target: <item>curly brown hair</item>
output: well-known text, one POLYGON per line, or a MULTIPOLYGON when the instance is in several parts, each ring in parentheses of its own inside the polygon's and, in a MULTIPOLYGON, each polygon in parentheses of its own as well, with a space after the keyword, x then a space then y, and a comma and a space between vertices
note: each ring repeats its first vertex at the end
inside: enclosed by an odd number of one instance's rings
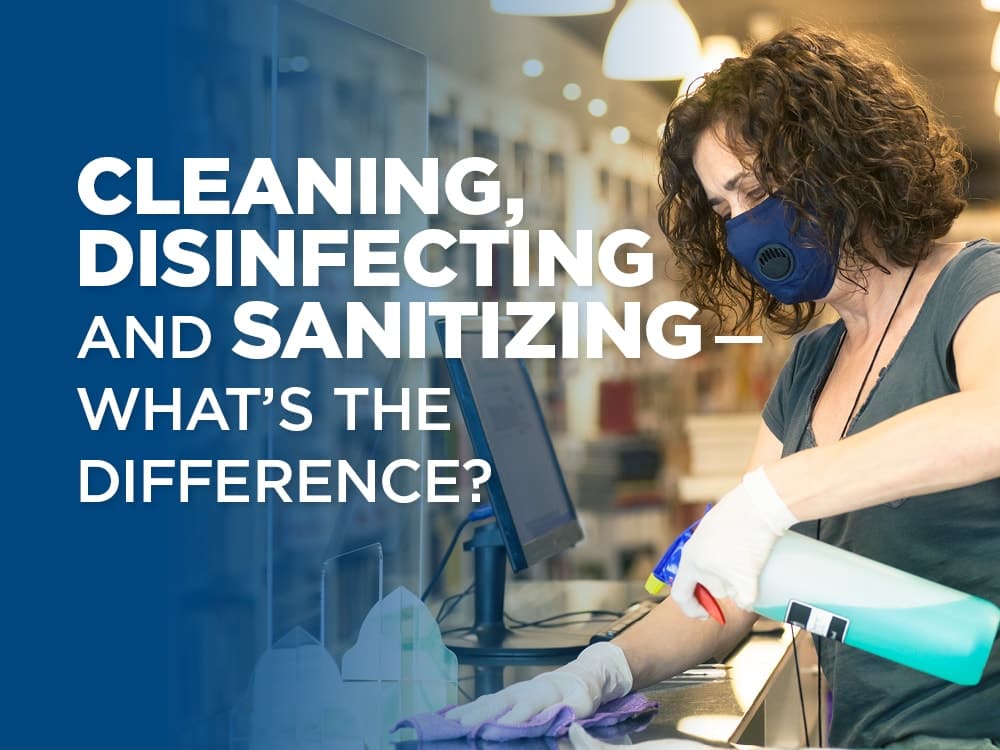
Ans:
POLYGON ((686 277, 684 293, 695 305, 732 321, 738 331, 765 320, 782 333, 802 331, 818 312, 814 301, 786 306, 762 289, 726 250, 724 221, 712 208, 693 168, 692 157, 698 138, 707 129, 718 126, 727 143, 769 194, 778 190, 794 210, 796 227, 813 245, 828 252, 839 244, 839 271, 860 271, 875 268, 885 271, 885 263, 911 267, 928 253, 931 241, 945 235, 965 205, 964 195, 968 166, 960 142, 933 110, 925 94, 882 51, 814 29, 796 27, 754 47, 745 58, 731 58, 668 111, 660 147, 659 183, 665 197, 659 205, 659 222, 686 277))

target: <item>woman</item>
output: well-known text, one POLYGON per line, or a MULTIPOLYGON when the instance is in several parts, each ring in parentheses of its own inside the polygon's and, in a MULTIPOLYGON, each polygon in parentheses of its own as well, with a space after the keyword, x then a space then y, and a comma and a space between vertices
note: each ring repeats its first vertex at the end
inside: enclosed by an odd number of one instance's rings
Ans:
MULTIPOLYGON (((956 138, 938 120, 922 95, 896 66, 853 42, 798 28, 757 46, 746 58, 728 60, 668 113, 661 149, 661 225, 688 277, 686 298, 743 326, 766 321, 787 334, 801 333, 826 303, 841 319, 800 337, 764 409, 760 431, 744 481, 712 507, 688 543, 669 599, 613 643, 592 647, 567 666, 460 708, 455 715, 467 722, 512 706, 506 721, 517 721, 552 703, 565 702, 584 714, 612 697, 646 686, 735 646, 751 626, 757 578, 777 538, 793 524, 807 522, 799 530, 881 562, 1000 603, 1000 378, 993 339, 1000 326, 1000 247, 982 240, 970 243, 941 243, 962 208, 966 163, 956 138), (708 620, 691 594, 699 581, 720 599, 728 619, 723 628, 708 620)), ((995 647, 980 684, 969 688, 952 684, 826 640, 820 658, 834 698, 830 745, 846 747, 920 746, 924 738, 1000 739, 1000 648, 995 647)))

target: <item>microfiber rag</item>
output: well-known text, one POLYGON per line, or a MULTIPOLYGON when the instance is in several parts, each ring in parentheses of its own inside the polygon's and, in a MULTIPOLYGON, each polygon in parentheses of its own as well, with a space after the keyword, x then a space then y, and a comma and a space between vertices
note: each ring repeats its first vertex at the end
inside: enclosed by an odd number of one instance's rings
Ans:
MULTIPOLYGON (((459 721, 447 719, 444 715, 452 705, 433 713, 426 713, 403 719, 394 726, 392 731, 404 728, 414 728, 420 741, 438 741, 464 738, 491 741, 504 741, 535 737, 558 737, 566 734, 570 725, 577 720, 574 710, 564 704, 550 707, 529 720, 520 724, 506 725, 497 723, 498 716, 473 726, 464 726, 459 721)), ((604 703, 592 716, 577 721, 584 728, 595 728, 613 725, 639 715, 654 712, 660 705, 638 692, 604 703)))

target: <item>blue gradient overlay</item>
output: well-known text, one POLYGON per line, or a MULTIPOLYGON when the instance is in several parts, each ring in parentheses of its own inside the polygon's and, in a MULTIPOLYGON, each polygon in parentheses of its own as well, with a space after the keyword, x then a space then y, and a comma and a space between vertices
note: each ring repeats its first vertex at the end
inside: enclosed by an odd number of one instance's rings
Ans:
MULTIPOLYGON (((304 300, 322 300, 336 331, 347 299, 369 300, 350 287, 350 268, 330 270, 319 289, 276 289, 264 279, 256 288, 139 288, 135 274, 115 287, 81 289, 78 283, 79 230, 108 228, 135 239, 140 229, 255 229, 272 238, 278 228, 356 228, 362 219, 328 214, 278 218, 263 207, 247 216, 93 216, 80 204, 76 180, 83 165, 100 156, 155 159, 157 193, 179 197, 183 157, 229 157, 231 200, 253 157, 270 157, 288 177, 298 156, 330 165, 334 157, 399 156, 411 163, 425 155, 427 61, 421 56, 294 2, 111 2, 16 6, 10 16, 6 161, 7 357, 5 469, 4 620, 9 702, 3 744, 10 747, 195 748, 250 747, 234 728, 244 717, 254 669, 269 646, 319 643, 323 624, 321 584, 333 570, 342 578, 325 592, 340 629, 327 628, 327 643, 339 658, 374 598, 402 586, 420 591, 422 505, 352 502, 341 505, 217 505, 206 491, 183 506, 168 487, 149 504, 79 503, 80 459, 207 458, 352 459, 422 458, 419 433, 373 432, 368 413, 355 433, 344 430, 344 404, 318 398, 337 385, 398 388, 429 384, 424 364, 371 357, 350 362, 314 356, 252 363, 232 355, 232 312, 243 299, 270 300, 281 306, 280 327, 304 300), (274 412, 252 411, 251 430, 146 431, 139 422, 124 430, 89 430, 75 389, 168 388, 180 386, 191 395, 206 387, 308 387, 315 395, 314 424, 305 434, 278 429, 274 412), (194 360, 76 356, 95 314, 120 327, 125 316, 198 315, 215 334, 211 352, 194 360), (366 552, 376 543, 384 553, 378 561, 366 552)), ((366 224, 412 232, 427 224, 411 211, 400 217, 363 217, 366 224)), ((99 190, 130 189, 128 179, 102 178, 99 190)))

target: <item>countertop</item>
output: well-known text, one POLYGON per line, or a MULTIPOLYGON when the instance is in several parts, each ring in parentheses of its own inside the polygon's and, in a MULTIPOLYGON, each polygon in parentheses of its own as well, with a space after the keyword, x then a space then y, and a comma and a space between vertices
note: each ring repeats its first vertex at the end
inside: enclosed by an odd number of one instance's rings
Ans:
MULTIPOLYGON (((625 743, 668 738, 687 738, 724 746, 733 743, 780 746, 804 746, 802 720, 792 643, 793 637, 789 626, 762 618, 749 637, 719 663, 703 665, 641 691, 661 705, 658 711, 648 723, 623 725, 620 735, 604 741, 625 743)), ((597 581, 565 582, 511 582, 508 593, 509 610, 521 619, 539 618, 559 612, 589 609, 614 609, 642 597, 638 584, 597 581)), ((459 680, 466 701, 476 694, 517 682, 553 668, 549 666, 523 665, 486 668, 460 665, 459 680)), ((801 632, 796 640, 807 718, 813 724, 815 715, 815 661, 811 642, 801 632)))

